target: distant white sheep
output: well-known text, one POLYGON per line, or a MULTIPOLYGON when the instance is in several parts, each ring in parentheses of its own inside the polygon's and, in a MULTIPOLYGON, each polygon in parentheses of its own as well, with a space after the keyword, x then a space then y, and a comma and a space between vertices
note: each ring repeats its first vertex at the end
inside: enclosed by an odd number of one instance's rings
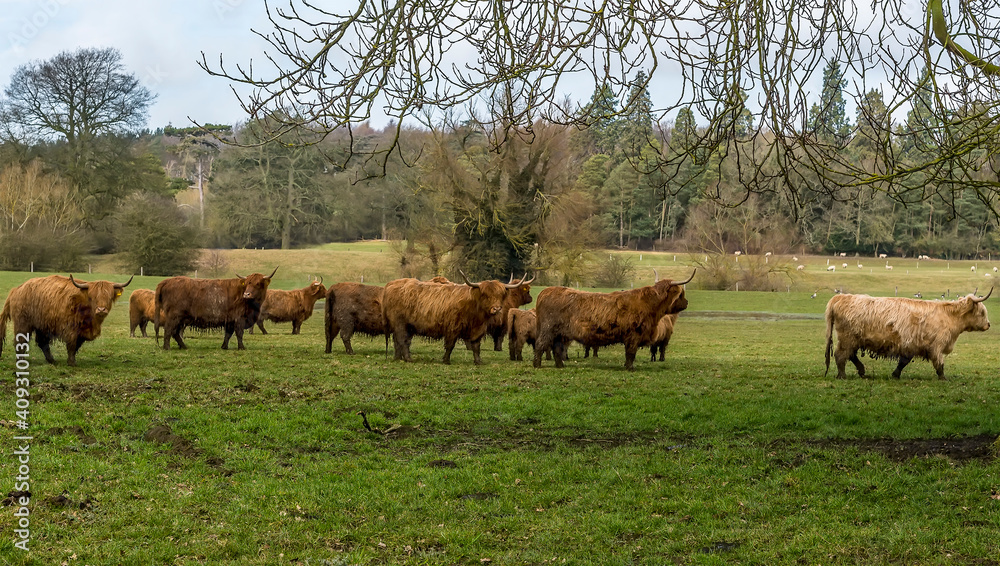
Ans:
POLYGON ((799 265, 795 268, 799 271, 805 270, 804 269, 805 265, 799 265))
POLYGON ((848 264, 847 263, 843 263, 841 267, 846 269, 848 266, 848 264))
POLYGON ((887 254, 881 253, 883 254, 879 254, 879 258, 881 259, 885 259, 887 258, 887 254))
POLYGON ((827 271, 835 271, 835 266, 832 265, 827 267, 827 271))
POLYGON ((972 267, 971 265, 971 272, 974 273, 978 270, 974 264, 972 267))

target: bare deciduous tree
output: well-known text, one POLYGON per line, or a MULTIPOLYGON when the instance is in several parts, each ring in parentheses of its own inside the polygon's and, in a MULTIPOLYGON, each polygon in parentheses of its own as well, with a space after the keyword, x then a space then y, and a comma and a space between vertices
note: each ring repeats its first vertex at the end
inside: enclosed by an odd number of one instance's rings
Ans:
MULTIPOLYGON (((689 106, 706 123, 688 151, 663 157, 657 165, 671 177, 709 153, 736 153, 744 194, 734 196, 739 203, 752 194, 780 192, 793 211, 808 205, 808 198, 851 200, 861 186, 874 186, 900 203, 937 199, 947 204, 953 191, 971 190, 997 216, 998 177, 975 175, 1000 152, 1000 85, 996 66, 985 60, 1000 40, 1000 21, 984 3, 932 0, 925 9, 908 0, 863 4, 822 0, 776 0, 769 2, 574 0, 430 0, 360 1, 352 7, 325 9, 301 0, 289 0, 285 7, 269 9, 273 31, 259 34, 271 44, 266 72, 256 65, 201 64, 209 72, 253 88, 242 101, 249 115, 259 117, 284 106, 302 109, 295 120, 276 124, 272 137, 303 126, 329 133, 371 118, 380 105, 401 132, 403 122, 429 109, 462 110, 483 121, 472 109, 484 103, 491 107, 488 129, 497 145, 531 130, 538 120, 585 125, 608 116, 590 116, 584 104, 562 102, 566 91, 583 80, 588 93, 601 84, 622 100, 629 90, 628 78, 645 70, 648 82, 665 73, 676 73, 672 93, 658 92, 657 111, 661 119, 689 106), (809 109, 823 71, 834 60, 845 70, 845 97, 858 107, 874 88, 881 89, 888 115, 901 119, 920 92, 931 91, 933 117, 924 132, 892 131, 889 120, 879 130, 866 132, 879 155, 862 164, 810 130, 809 109), (917 157, 898 151, 908 135, 933 140, 933 150, 917 157), (739 151, 734 142, 753 143, 755 151, 739 151)), ((399 145, 399 136, 367 153, 381 162, 399 145)))

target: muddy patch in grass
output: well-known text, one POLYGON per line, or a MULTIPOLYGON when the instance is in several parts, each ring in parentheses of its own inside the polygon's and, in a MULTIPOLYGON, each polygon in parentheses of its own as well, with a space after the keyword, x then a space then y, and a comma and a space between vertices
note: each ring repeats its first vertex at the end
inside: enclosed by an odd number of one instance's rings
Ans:
POLYGON ((993 445, 997 440, 997 436, 991 434, 960 438, 932 439, 882 439, 863 441, 858 441, 854 443, 858 448, 881 453, 888 459, 901 462, 914 458, 945 457, 956 462, 981 461, 990 461, 994 459, 993 445))
MULTIPOLYGON (((169 453, 194 459, 199 457, 203 454, 202 450, 194 446, 191 441, 181 436, 174 434, 171 428, 167 425, 156 425, 147 430, 143 437, 143 441, 169 445, 170 447, 169 453)), ((225 476, 231 476, 234 472, 224 466, 225 462, 222 458, 214 456, 208 456, 205 461, 208 465, 216 469, 225 476)))
POLYGON ((48 429, 45 433, 49 436, 57 436, 63 434, 68 434, 75 435, 83 445, 92 445, 97 443, 96 438, 86 433, 80 425, 69 427, 57 427, 48 429))

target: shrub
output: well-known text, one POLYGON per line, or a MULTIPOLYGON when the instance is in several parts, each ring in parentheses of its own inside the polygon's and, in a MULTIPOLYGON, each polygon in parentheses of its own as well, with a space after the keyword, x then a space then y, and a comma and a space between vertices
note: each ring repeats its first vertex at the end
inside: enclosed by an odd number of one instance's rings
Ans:
POLYGON ((80 234, 42 228, 31 228, 0 236, 0 270, 13 271, 29 271, 33 266, 34 271, 81 271, 85 265, 83 257, 87 252, 88 242, 80 234))
POLYGON ((594 275, 594 282, 595 286, 605 288, 615 288, 624 287, 631 283, 636 273, 635 267, 630 257, 622 255, 610 254, 607 259, 603 259, 598 263, 596 271, 594 275))
POLYGON ((115 238, 123 267, 132 272, 139 273, 140 267, 145 275, 175 275, 193 271, 199 255, 197 230, 189 224, 172 199, 147 193, 136 193, 125 199, 115 215, 115 238))

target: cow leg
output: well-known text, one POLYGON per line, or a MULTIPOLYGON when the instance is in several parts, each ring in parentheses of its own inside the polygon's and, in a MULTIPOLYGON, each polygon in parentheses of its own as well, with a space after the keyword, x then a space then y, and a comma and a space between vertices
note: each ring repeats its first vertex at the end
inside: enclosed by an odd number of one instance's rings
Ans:
POLYGON ((76 354, 79 349, 85 341, 84 338, 78 338, 67 343, 67 365, 76 367, 76 354))
MULTIPOLYGON (((898 379, 901 377, 901 373, 905 367, 909 364, 913 357, 901 356, 898 361, 896 369, 892 372, 892 377, 898 379)), ((942 373, 943 372, 939 372, 939 377, 943 378, 942 373)))
MULTIPOLYGON (((258 317, 258 320, 256 322, 256 326, 260 328, 262 335, 267 335, 268 333, 264 326, 264 322, 263 317, 258 317)), ((251 325, 248 332, 253 333, 253 325, 251 325)))
POLYGON ((238 346, 238 350, 246 350, 243 340, 244 328, 240 325, 235 325, 235 333, 237 338, 238 346))
POLYGON ((327 322, 325 330, 326 343, 325 352, 326 354, 332 353, 332 345, 335 338, 339 333, 340 329, 335 323, 327 322))
POLYGON ((352 355, 355 353, 352 347, 351 340, 353 335, 354 329, 353 325, 349 325, 342 328, 340 332, 343 343, 347 354, 352 355))
POLYGON ((228 350, 229 346, 229 342, 232 336, 235 331, 235 323, 228 323, 224 325, 224 340, 222 344, 221 349, 228 350))
POLYGON ((503 352, 503 341, 505 333, 504 334, 502 326, 498 334, 493 334, 494 346, 494 351, 498 351, 503 352))
POLYGON ((930 359, 931 362, 936 371, 937 375, 940 380, 945 380, 946 378, 944 372, 944 355, 938 354, 930 359))
POLYGON ((845 367, 848 358, 856 355, 855 352, 848 351, 840 348, 838 343, 838 346, 834 353, 834 359, 838 370, 837 379, 846 379, 846 374, 845 367))
POLYGON ((183 340, 183 333, 185 328, 183 325, 179 325, 175 328, 174 335, 174 339, 179 349, 187 349, 186 343, 183 340))
POLYGON ((552 344, 552 350, 556 368, 563 368, 567 359, 568 341, 561 337, 557 337, 552 344))
POLYGON ((473 353, 474 359, 474 365, 482 365, 483 363, 480 353, 481 340, 476 340, 471 343, 471 349, 473 353))
MULTIPOLYGON (((148 324, 148 321, 144 321, 139 324, 140 331, 143 338, 147 338, 148 336, 146 329, 148 324)), ((132 335, 133 337, 134 335, 134 330, 132 335)))
POLYGON ((866 372, 865 367, 857 355, 856 351, 849 356, 849 360, 853 363, 857 370, 860 378, 864 378, 866 372))
POLYGON ((300 319, 296 319, 292 321, 292 335, 296 335, 300 334, 300 330, 303 322, 304 321, 300 319))
MULTIPOLYGON (((450 364, 450 356, 457 342, 457 337, 455 338, 446 337, 444 340, 444 354, 442 360, 444 364, 450 364)), ((466 340, 465 342, 467 349, 473 350, 472 346, 470 342, 466 340)), ((476 356, 478 358, 478 351, 476 356)))
POLYGON ((409 352, 409 344, 410 340, 408 332, 404 324, 395 328, 392 331, 394 343, 394 360, 412 361, 409 352))
POLYGON ((540 339, 536 339, 534 347, 533 366, 535 368, 540 368, 541 366, 542 355, 545 351, 544 340, 540 339))
POLYGON ((634 371, 635 369, 634 364, 637 353, 638 347, 631 347, 626 349, 625 360, 625 368, 630 371, 634 371))
POLYGON ((40 331, 35 331, 35 340, 37 345, 42 352, 47 363, 52 364, 56 363, 54 358, 51 353, 50 348, 51 336, 44 332, 40 331))

